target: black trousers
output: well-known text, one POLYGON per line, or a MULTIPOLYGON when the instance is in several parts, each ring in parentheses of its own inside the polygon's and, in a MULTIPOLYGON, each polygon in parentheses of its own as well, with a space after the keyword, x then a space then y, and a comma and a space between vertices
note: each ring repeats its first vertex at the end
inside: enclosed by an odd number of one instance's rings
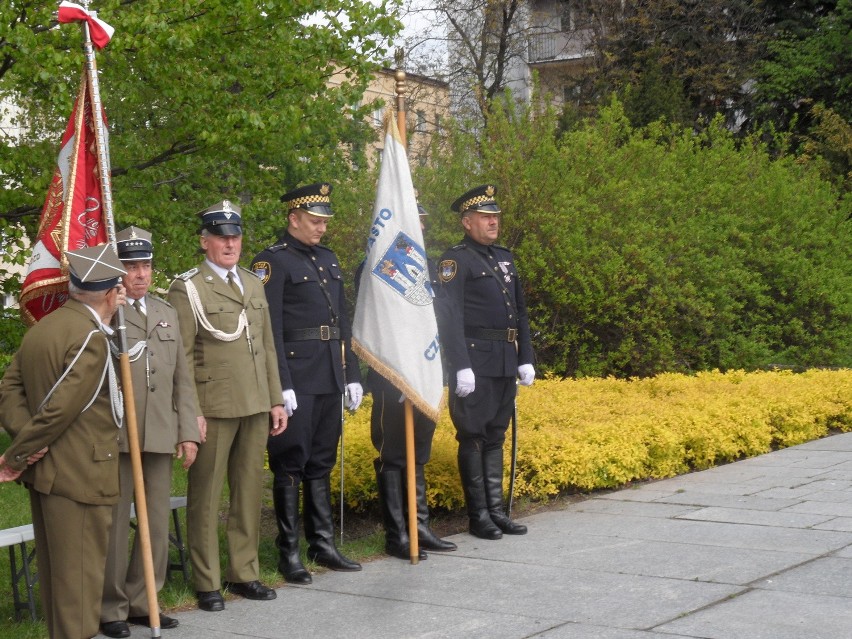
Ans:
POLYGON ((456 386, 456 376, 451 373, 449 383, 449 405, 450 415, 456 430, 460 453, 475 449, 486 451, 496 449, 502 449, 505 441, 505 434, 514 411, 514 402, 517 391, 515 377, 486 377, 477 375, 475 389, 471 394, 465 397, 459 397, 455 394, 456 386))
MULTIPOLYGON (((371 417, 371 440, 378 453, 384 469, 391 470, 400 470, 406 467, 406 451, 404 409, 404 403, 399 401, 402 393, 386 379, 371 369, 368 374, 368 385, 373 397, 373 403, 371 417)), ((415 465, 421 466, 426 464, 431 456, 432 441, 436 426, 435 422, 431 420, 415 408, 413 412, 414 416, 415 465)))
POLYGON ((320 479, 329 475, 336 462, 338 447, 341 433, 342 395, 338 393, 317 395, 297 394, 297 408, 288 420, 288 427, 282 434, 268 438, 267 445, 270 467, 275 477, 275 484, 279 486, 297 484, 303 480, 320 479))

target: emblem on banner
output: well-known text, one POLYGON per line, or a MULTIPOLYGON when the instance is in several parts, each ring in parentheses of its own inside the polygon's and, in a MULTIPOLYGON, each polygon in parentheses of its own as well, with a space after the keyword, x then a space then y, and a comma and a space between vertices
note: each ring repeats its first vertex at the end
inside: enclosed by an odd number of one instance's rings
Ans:
POLYGON ((389 286, 409 302, 418 306, 425 306, 432 303, 433 293, 429 277, 427 260, 424 250, 403 232, 399 232, 384 254, 377 262, 371 273, 389 286))

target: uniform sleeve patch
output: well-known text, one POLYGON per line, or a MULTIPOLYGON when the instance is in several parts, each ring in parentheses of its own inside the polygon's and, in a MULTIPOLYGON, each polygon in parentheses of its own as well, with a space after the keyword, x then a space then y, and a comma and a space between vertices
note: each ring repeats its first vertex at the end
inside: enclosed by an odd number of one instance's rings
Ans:
POLYGON ((271 274, 271 267, 269 262, 265 261, 260 261, 253 264, 251 270, 261 281, 264 285, 269 279, 271 274))
POLYGON ((442 260, 439 266, 439 274, 442 282, 449 282, 454 278, 457 272, 457 264, 455 260, 442 260))

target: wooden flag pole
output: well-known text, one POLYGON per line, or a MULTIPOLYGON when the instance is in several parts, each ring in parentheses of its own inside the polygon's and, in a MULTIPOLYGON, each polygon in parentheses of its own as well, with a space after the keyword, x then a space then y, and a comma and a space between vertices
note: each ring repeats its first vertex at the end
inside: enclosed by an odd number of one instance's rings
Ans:
MULTIPOLYGON (((419 542, 417 524, 417 513, 414 440, 414 425, 413 406, 410 399, 405 398, 404 403, 406 454, 406 474, 410 552, 410 563, 419 564, 419 542)), ((406 73, 401 69, 397 69, 395 74, 396 86, 397 127, 403 144, 403 148, 407 148, 405 105, 406 73)), ((402 66, 402 49, 397 49, 397 65, 402 66)))
MULTIPOLYGON (((134 485, 134 496, 143 566, 144 577, 149 610, 149 621, 152 637, 160 637, 160 623, 146 500, 136 413, 127 341, 123 305, 117 308, 121 382, 124 398, 127 433, 134 485)), ((116 248, 116 236, 112 205, 111 182, 111 169, 103 122, 103 115, 94 50, 88 24, 83 20, 84 48, 93 111, 92 116, 95 135, 100 176, 104 215, 107 223, 107 232, 110 243, 116 248)), ((88 11, 88 0, 82 5, 88 11)))

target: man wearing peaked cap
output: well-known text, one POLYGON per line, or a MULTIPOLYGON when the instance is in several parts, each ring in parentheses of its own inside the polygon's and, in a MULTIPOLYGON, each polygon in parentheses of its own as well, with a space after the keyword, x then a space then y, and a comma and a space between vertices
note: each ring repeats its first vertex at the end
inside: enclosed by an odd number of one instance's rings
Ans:
MULTIPOLYGON (((149 293, 152 277, 153 246, 151 232, 132 226, 116 233, 118 256, 127 271, 122 280, 127 292, 125 322, 146 497, 156 590, 162 589, 168 568, 170 499, 173 453, 184 460, 184 468, 191 466, 196 456, 200 435, 196 413, 194 384, 189 374, 175 309, 161 298, 149 293)), ((149 613, 139 535, 134 536, 132 552, 128 563, 127 543, 130 536, 130 508, 134 498, 134 482, 127 438, 123 428, 120 432, 120 501, 114 508, 101 610, 101 632, 110 637, 130 637, 128 622, 149 625, 149 613)), ((159 628, 168 629, 178 626, 178 620, 161 614, 159 628)))
POLYGON ((111 360, 108 343, 109 323, 120 301, 122 266, 110 244, 65 253, 69 263, 69 301, 28 330, 0 385, 0 413, 13 441, 0 458, 0 480, 21 479, 29 491, 38 560, 41 601, 50 637, 91 637, 97 634, 107 546, 112 518, 112 505, 119 499, 118 438, 122 421, 121 392, 110 370, 111 360))
POLYGON ((179 327, 191 378, 195 381, 197 415, 203 441, 189 473, 187 504, 187 528, 194 583, 200 609, 213 612, 225 609, 220 586, 252 600, 275 600, 276 592, 259 581, 258 543, 263 486, 264 451, 268 434, 275 438, 287 429, 287 416, 283 407, 268 305, 263 287, 251 272, 238 267, 241 251, 242 225, 240 208, 227 200, 201 211, 200 244, 206 260, 172 282, 167 298, 177 311, 179 327), (224 584, 220 574, 218 531, 218 507, 226 474, 231 488, 227 530, 229 555, 224 584))
POLYGON ((201 227, 202 231, 206 229, 210 233, 221 236, 240 236, 242 233, 241 208, 228 200, 224 200, 199 212, 198 215, 201 220, 201 227))
POLYGON ((513 413, 517 378, 522 386, 532 384, 534 379, 533 356, 527 311, 522 288, 511 251, 497 244, 501 211, 495 199, 496 186, 488 184, 469 190, 452 203, 452 210, 460 214, 465 234, 459 243, 445 252, 439 265, 439 277, 447 298, 446 306, 436 306, 443 352, 449 361, 450 414, 457 432, 459 469, 467 507, 471 534, 484 539, 499 539, 504 534, 526 534, 526 527, 511 520, 505 513, 503 501, 503 448, 506 431, 513 413))
POLYGON ((303 514, 309 558, 333 570, 358 571, 361 566, 345 557, 335 548, 330 488, 330 474, 335 462, 341 431, 341 393, 347 393, 349 409, 357 410, 362 398, 358 361, 350 349, 351 329, 345 303, 343 278, 336 254, 320 243, 333 213, 330 202, 331 184, 321 182, 291 190, 281 198, 287 210, 288 228, 277 243, 258 254, 252 262, 252 269, 264 285, 269 302, 285 408, 290 416, 290 425, 285 435, 268 441, 269 464, 274 476, 273 494, 278 530, 279 570, 290 583, 311 583, 311 576, 302 563, 299 552, 299 497, 301 484, 304 494, 303 514))

